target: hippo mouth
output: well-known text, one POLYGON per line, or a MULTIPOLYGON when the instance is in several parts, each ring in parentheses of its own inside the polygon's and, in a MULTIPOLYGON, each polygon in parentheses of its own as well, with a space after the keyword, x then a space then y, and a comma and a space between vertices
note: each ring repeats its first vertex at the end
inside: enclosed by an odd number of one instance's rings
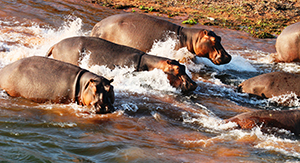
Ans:
POLYGON ((96 114, 104 114, 111 113, 115 111, 115 108, 111 105, 107 104, 109 105, 104 105, 96 104, 94 105, 93 106, 94 111, 95 109, 96 114))

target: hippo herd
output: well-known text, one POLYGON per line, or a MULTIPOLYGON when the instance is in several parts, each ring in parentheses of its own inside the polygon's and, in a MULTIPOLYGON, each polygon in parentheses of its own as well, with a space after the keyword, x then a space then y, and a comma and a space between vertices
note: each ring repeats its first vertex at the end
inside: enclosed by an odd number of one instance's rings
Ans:
MULTIPOLYGON (((81 60, 86 51, 90 52, 89 65, 104 65, 112 69, 116 67, 134 67, 136 71, 150 71, 156 68, 161 70, 166 74, 171 85, 179 89, 183 92, 189 92, 193 91, 197 88, 197 84, 186 74, 185 67, 177 61, 167 58, 147 54, 155 41, 164 41, 168 36, 178 40, 176 49, 185 47, 192 53, 199 57, 205 57, 211 60, 216 65, 226 64, 231 61, 231 57, 225 50, 221 44, 221 38, 212 31, 194 28, 185 28, 167 21, 143 14, 129 13, 114 15, 106 18, 97 23, 92 30, 90 37, 80 36, 67 38, 52 46, 44 57, 35 56, 21 59, 4 67, 0 72, 0 88, 4 90, 9 96, 16 97, 22 97, 40 103, 48 102, 57 103, 75 103, 89 107, 92 113, 110 113, 115 111, 113 104, 115 100, 113 86, 111 85, 113 79, 109 80, 79 67, 81 60), (51 55, 54 59, 49 58, 51 55)), ((300 75, 281 72, 274 72, 257 76, 249 79, 240 84, 237 89, 238 91, 262 97, 267 98, 293 92, 300 96, 300 91, 298 82, 300 75)), ((275 127, 289 130, 296 134, 300 134, 300 110, 273 111, 261 110, 241 114, 225 120, 224 123, 231 122, 236 122, 240 128, 249 129, 261 124, 268 127, 275 127)), ((278 38, 276 42, 276 47, 277 53, 274 57, 275 62, 291 62, 300 61, 300 22, 286 28, 278 38)))
POLYGON ((194 81, 190 79, 185 70, 185 66, 180 64, 178 61, 152 55, 147 54, 142 51, 129 47, 121 45, 116 44, 100 38, 79 36, 80 37, 73 37, 65 39, 56 44, 47 52, 47 56, 53 55, 53 58, 66 62, 77 65, 79 64, 80 58, 83 58, 82 53, 84 51, 89 51, 90 53, 89 65, 105 65, 109 68, 114 69, 116 66, 121 67, 127 66, 129 67, 134 66, 137 71, 149 71, 155 69, 155 68, 160 69, 166 73, 171 85, 175 87, 180 88, 183 92, 192 91, 196 89, 197 85, 194 81))

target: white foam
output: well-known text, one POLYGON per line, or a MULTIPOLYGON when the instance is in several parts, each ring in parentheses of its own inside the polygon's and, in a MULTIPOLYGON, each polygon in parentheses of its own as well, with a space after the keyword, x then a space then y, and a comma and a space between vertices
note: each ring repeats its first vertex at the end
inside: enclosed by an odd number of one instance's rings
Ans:
POLYGON ((128 91, 140 93, 153 93, 159 91, 164 91, 175 92, 179 93, 178 90, 170 85, 168 78, 167 80, 167 75, 161 70, 157 69, 151 70, 153 71, 134 72, 136 68, 130 67, 132 68, 118 68, 118 67, 112 70, 106 67, 107 66, 101 66, 95 65, 87 69, 99 75, 105 76, 105 77, 110 79, 114 79, 113 83, 115 91, 128 91))
POLYGON ((279 69, 286 72, 293 73, 299 73, 300 71, 300 64, 295 62, 296 63, 277 63, 278 69, 279 69))
POLYGON ((253 147, 258 148, 265 149, 271 151, 275 151, 283 154, 289 156, 300 158, 300 148, 294 148, 297 147, 299 145, 299 141, 298 140, 294 140, 282 138, 279 138, 275 136, 271 135, 261 134, 259 137, 260 141, 253 147))
POLYGON ((233 70, 240 72, 257 72, 256 68, 252 66, 250 62, 246 59, 242 57, 237 55, 232 55, 231 53, 232 61, 231 59, 230 63, 223 65, 216 65, 212 63, 209 59, 201 57, 195 57, 197 58, 196 63, 200 64, 201 63, 202 63, 208 66, 218 70, 220 71, 233 70))
MULTIPOLYGON (((245 137, 250 137, 254 138, 249 140, 254 146, 256 148, 264 149, 270 151, 275 151, 283 154, 289 156, 300 158, 300 148, 294 148, 298 146, 299 142, 298 140, 294 140, 283 138, 277 137, 271 134, 266 134, 262 132, 259 126, 255 127, 251 130, 233 129, 237 125, 234 123, 222 124, 221 120, 217 118, 209 117, 203 115, 198 118, 184 117, 184 123, 188 123, 192 124, 196 123, 203 127, 208 128, 206 131, 222 133, 214 137, 207 139, 185 140, 182 142, 189 144, 202 144, 205 148, 206 144, 210 144, 214 142, 214 140, 224 140, 231 141, 243 139, 245 137)), ((282 133, 291 134, 290 132, 282 129, 281 130, 282 133)))
MULTIPOLYGON (((231 54, 232 58, 231 62, 227 64, 223 65, 216 65, 211 62, 208 58, 198 57, 196 57, 194 61, 196 63, 192 64, 186 64, 189 70, 193 70, 193 72, 199 72, 199 70, 203 69, 205 65, 211 67, 220 71, 230 70, 234 70, 242 72, 244 71, 253 72, 257 72, 256 68, 252 66, 250 62, 246 59, 238 55, 235 55, 231 54)), ((195 57, 195 55, 189 52, 186 47, 182 48, 178 50, 175 50, 175 47, 178 41, 178 40, 170 38, 169 36, 165 41, 156 41, 153 46, 149 53, 150 54, 169 58, 177 60, 182 60, 195 57)))
MULTIPOLYGON (((47 51, 51 46, 65 38, 73 36, 84 35, 84 32, 80 29, 82 29, 82 19, 70 16, 66 18, 66 22, 62 26, 62 27, 57 30, 53 29, 49 27, 41 27, 37 24, 33 24, 30 26, 1 26, 1 28, 6 29, 11 29, 12 32, 6 32, 0 34, 0 45, 6 48, 6 51, 0 53, 0 61, 3 66, 10 63, 25 57, 34 56, 45 56, 47 51), (4 41, 9 42, 16 43, 10 46, 6 45, 4 41), (30 36, 26 35, 30 32, 30 36)), ((10 24, 9 22, 1 24, 10 24)))
POLYGON ((136 104, 132 103, 128 102, 130 103, 125 103, 121 105, 123 110, 126 111, 130 111, 137 112, 139 108, 138 107, 136 104))
POLYGON ((274 102, 279 105, 283 106, 287 106, 291 107, 296 106, 300 106, 300 100, 297 95, 293 92, 285 94, 278 96, 272 96, 272 98, 269 98, 268 101, 270 103, 274 103, 274 102))
POLYGON ((191 116, 185 112, 182 113, 183 119, 183 123, 188 124, 196 124, 208 129, 208 130, 213 131, 218 131, 230 129, 238 126, 236 125, 238 124, 230 122, 228 123, 224 123, 223 120, 211 114, 207 115, 203 114, 197 114, 197 118, 191 116))

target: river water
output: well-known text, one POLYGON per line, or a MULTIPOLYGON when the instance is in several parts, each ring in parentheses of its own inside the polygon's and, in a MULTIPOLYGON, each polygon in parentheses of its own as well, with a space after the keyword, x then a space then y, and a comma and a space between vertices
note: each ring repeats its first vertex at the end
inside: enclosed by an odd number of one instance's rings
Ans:
MULTIPOLYGON (((116 99, 115 106, 117 111, 111 114, 99 115, 91 115, 86 113, 87 108, 71 104, 67 105, 55 104, 38 104, 19 98, 12 98, 7 96, 4 91, 0 91, 0 162, 7 162, 295 162, 300 161, 300 147, 299 138, 288 131, 282 130, 275 132, 262 132, 259 126, 251 130, 234 129, 235 123, 223 124, 222 120, 244 112, 260 109, 297 109, 299 105, 299 99, 292 94, 266 100, 262 100, 250 97, 246 94, 236 92, 235 87, 244 80, 257 75, 274 71, 283 71, 297 73, 300 65, 294 64, 273 64, 268 55, 275 52, 275 39, 262 40, 253 38, 242 32, 198 25, 196 27, 214 30, 222 39, 223 46, 233 57, 229 64, 218 66, 214 65, 207 59, 197 58, 195 63, 186 62, 187 72, 198 83, 198 88, 192 93, 185 95, 169 85, 166 75, 158 70, 147 72, 134 72, 133 68, 118 68, 111 70, 103 66, 88 67, 85 61, 89 58, 84 58, 80 66, 105 77, 114 79, 113 85, 115 89, 116 99), (277 106, 276 102, 285 104, 287 106, 277 106)), ((21 58, 32 56, 44 56, 51 46, 64 38, 75 36, 88 36, 94 24, 108 16, 125 12, 120 10, 114 10, 81 1, 64 0, 42 1, 0 0, 0 68, 21 58)), ((158 42, 149 53, 179 59, 186 55, 190 55, 185 48, 175 52, 169 49, 176 43, 170 39, 164 43, 158 42)), ((182 20, 165 19, 180 24, 182 20)))

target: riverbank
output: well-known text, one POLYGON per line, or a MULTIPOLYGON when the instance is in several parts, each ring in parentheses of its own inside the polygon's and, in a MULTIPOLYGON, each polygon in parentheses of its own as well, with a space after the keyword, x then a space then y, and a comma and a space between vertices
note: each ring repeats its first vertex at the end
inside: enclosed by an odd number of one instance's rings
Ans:
POLYGON ((272 0, 268 1, 260 0, 247 0, 243 1, 235 0, 197 0, 199 1, 191 0, 117 0, 86 0, 92 3, 96 3, 100 5, 116 9, 121 9, 130 12, 155 12, 159 16, 166 16, 178 19, 182 19, 183 23, 188 23, 190 24, 199 23, 203 25, 214 26, 231 29, 244 31, 250 33, 253 37, 262 38, 272 38, 280 34, 281 31, 287 26, 300 21, 300 3, 295 0, 272 0))

